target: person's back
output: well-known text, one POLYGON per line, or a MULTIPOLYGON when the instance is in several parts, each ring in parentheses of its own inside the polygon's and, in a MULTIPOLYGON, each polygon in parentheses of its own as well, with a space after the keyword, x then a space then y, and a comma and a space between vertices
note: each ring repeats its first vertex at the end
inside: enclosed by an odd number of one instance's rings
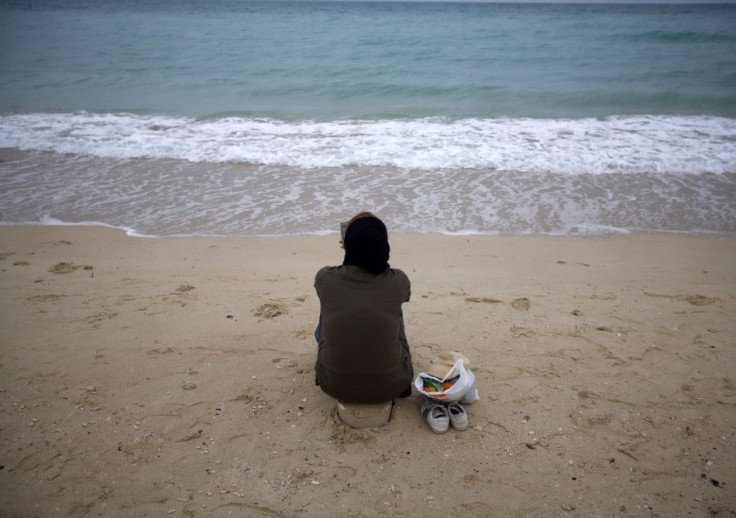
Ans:
POLYGON ((388 264, 389 249, 385 225, 378 219, 371 215, 352 220, 345 235, 345 260, 343 265, 323 268, 316 274, 315 287, 320 300, 320 321, 316 334, 319 346, 316 368, 317 382, 326 393, 346 403, 375 403, 388 401, 407 394, 410 390, 413 373, 410 353, 404 330, 401 305, 410 298, 410 281, 401 270, 391 269, 388 264))

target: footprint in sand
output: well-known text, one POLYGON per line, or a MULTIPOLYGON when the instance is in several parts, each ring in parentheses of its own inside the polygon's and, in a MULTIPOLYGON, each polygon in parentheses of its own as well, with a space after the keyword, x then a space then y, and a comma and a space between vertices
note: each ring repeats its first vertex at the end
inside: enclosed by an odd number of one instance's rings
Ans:
POLYGON ((512 326, 510 329, 513 338, 532 338, 536 333, 528 328, 517 326, 512 326))
POLYGON ((77 270, 79 266, 69 262, 61 262, 52 266, 49 270, 50 273, 59 274, 67 274, 77 270))
POLYGON ((284 367, 284 366, 292 368, 297 366, 297 365, 296 361, 292 360, 290 360, 286 361, 286 358, 273 358, 272 361, 276 368, 280 369, 284 367), (284 363, 282 365, 282 362, 286 362, 284 363))
POLYGON ((644 292, 644 295, 649 297, 664 298, 672 300, 684 301, 692 305, 698 306, 709 305, 721 302, 721 299, 714 297, 708 297, 700 294, 692 295, 677 295, 661 294, 648 292, 644 292))
POLYGON ((295 338, 303 340, 308 338, 308 337, 312 336, 313 332, 314 331, 302 329, 295 332, 293 335, 295 338))
POLYGON ((93 266, 87 265, 78 265, 71 262, 61 262, 52 266, 48 271, 55 274, 66 274, 71 273, 81 268, 88 271, 93 270, 93 266))
POLYGON ((108 320, 113 319, 119 316, 119 313, 115 312, 112 312, 108 310, 104 310, 104 311, 96 313, 87 317, 84 321, 91 325, 92 328, 99 328, 101 322, 108 320))
POLYGON ((501 303, 501 301, 493 298, 483 297, 469 297, 465 298, 466 303, 467 302, 475 303, 496 304, 501 303))
POLYGON ((285 305, 279 302, 275 301, 270 301, 261 305, 252 312, 255 316, 264 318, 269 320, 277 317, 283 314, 287 314, 287 309, 285 305))
POLYGON ((511 306, 515 309, 523 311, 526 311, 530 309, 530 300, 525 297, 523 298, 514 299, 511 303, 511 306))
POLYGON ((28 300, 35 303, 48 302, 52 302, 57 301, 66 296, 62 294, 47 294, 45 295, 39 295, 33 296, 28 298, 28 300))

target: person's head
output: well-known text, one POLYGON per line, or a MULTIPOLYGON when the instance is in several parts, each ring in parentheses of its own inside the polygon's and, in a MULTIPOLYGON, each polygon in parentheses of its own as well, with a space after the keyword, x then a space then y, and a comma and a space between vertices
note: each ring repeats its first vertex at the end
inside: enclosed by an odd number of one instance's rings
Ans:
POLYGON ((369 212, 360 212, 349 221, 343 244, 345 251, 344 265, 352 265, 360 267, 377 274, 381 273, 390 267, 388 263, 390 251, 386 226, 379 218, 369 212))

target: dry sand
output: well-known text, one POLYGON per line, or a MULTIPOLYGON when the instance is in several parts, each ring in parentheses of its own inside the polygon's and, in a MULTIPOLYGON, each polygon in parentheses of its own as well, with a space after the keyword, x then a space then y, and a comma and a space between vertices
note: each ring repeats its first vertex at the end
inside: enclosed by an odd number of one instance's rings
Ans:
POLYGON ((442 351, 459 350, 472 360, 482 399, 468 408, 471 428, 435 436, 421 419, 415 398, 399 401, 387 426, 364 430, 349 429, 335 420, 335 403, 314 385, 315 342, 312 335, 319 307, 312 280, 317 268, 342 261, 335 236, 270 239, 140 239, 111 229, 74 227, 0 227, 0 344, 1 437, 0 506, 2 516, 639 516, 735 516, 736 499, 736 238, 645 234, 599 238, 392 236, 392 265, 406 271, 413 283, 412 301, 403 308, 417 373, 442 351))

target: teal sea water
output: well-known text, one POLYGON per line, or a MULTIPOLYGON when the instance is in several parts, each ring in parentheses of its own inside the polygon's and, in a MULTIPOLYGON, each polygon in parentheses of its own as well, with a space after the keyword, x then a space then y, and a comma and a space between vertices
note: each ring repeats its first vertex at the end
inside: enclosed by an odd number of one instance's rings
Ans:
POLYGON ((462 233, 539 233, 568 234, 657 230, 736 233, 736 5, 510 4, 485 3, 198 0, 9 1, 0 4, 0 149, 0 222, 96 222, 150 235, 281 235, 334 231, 336 223, 359 209, 374 209, 397 231, 462 233))

